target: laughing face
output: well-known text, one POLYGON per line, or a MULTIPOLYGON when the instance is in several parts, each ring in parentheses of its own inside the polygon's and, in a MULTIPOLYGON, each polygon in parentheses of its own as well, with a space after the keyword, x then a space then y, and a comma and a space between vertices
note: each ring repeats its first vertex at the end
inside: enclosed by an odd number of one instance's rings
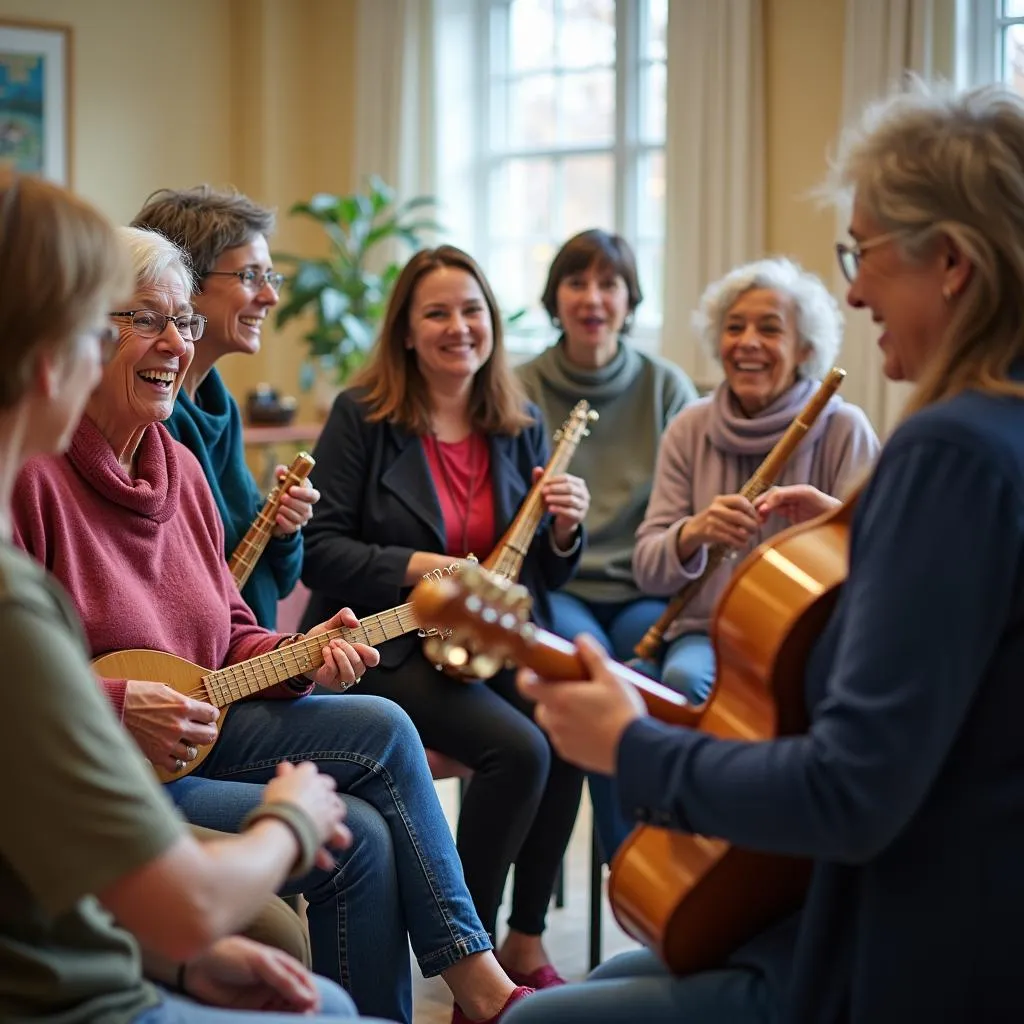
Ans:
MULTIPOLYGON (((116 353, 104 370, 102 378, 87 407, 88 414, 116 448, 132 435, 152 423, 166 420, 172 412, 173 404, 194 354, 194 342, 183 340, 174 322, 169 319, 156 339, 140 337, 126 318, 116 320, 120 333, 120 343, 116 353)), ((150 310, 166 316, 181 316, 193 312, 187 287, 179 274, 168 269, 153 285, 138 289, 124 310, 150 310)))
POLYGON ((493 349, 493 325, 489 308, 479 283, 474 276, 461 268, 441 266, 423 275, 416 284, 411 300, 409 316, 410 327, 406 345, 415 352, 420 371, 429 384, 449 385, 458 382, 470 382, 491 356, 493 349))
POLYGON ((254 354, 260 350, 262 330, 269 312, 279 301, 278 293, 265 280, 264 275, 273 269, 268 243, 264 235, 258 235, 248 243, 222 252, 212 268, 214 273, 203 278, 202 291, 194 296, 195 310, 209 318, 202 340, 204 361, 210 366, 223 355, 238 353, 254 354), (236 273, 253 270, 257 276, 252 284, 246 284, 236 273))
POLYGON ((720 356, 728 385, 745 415, 749 417, 758 415, 795 383, 799 366, 810 354, 809 348, 799 340, 796 325, 796 310, 792 299, 771 289, 754 288, 740 295, 725 316, 720 344, 720 356))

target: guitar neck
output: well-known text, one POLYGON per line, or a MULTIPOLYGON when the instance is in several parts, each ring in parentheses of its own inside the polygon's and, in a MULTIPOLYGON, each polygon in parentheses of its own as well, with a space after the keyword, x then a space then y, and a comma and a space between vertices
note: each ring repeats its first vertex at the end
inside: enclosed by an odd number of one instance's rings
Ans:
POLYGON ((323 664, 322 648, 334 637, 375 646, 418 629, 420 625, 410 602, 364 618, 355 627, 343 627, 310 637, 305 637, 267 653, 208 674, 204 679, 212 703, 219 707, 225 707, 241 699, 252 696, 292 678, 317 669, 323 664))
POLYGON ((250 528, 236 547, 229 561, 229 568, 238 588, 242 588, 248 580, 258 560, 269 543, 282 496, 293 486, 304 484, 315 462, 307 452, 299 452, 284 476, 274 487, 250 528))
POLYGON ((545 512, 542 494, 542 489, 549 479, 565 472, 578 446, 581 435, 574 433, 564 435, 557 445, 542 475, 529 491, 518 513, 503 535, 495 549, 483 564, 485 568, 498 575, 513 581, 518 579, 527 553, 545 512))

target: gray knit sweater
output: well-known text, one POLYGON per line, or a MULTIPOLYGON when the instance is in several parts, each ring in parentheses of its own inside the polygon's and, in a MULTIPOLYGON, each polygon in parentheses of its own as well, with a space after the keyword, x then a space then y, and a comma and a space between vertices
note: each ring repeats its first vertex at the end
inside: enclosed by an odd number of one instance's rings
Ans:
POLYGON ((601 417, 590 427, 590 435, 582 440, 568 471, 585 479, 591 494, 591 504, 586 521, 588 541, 575 578, 562 589, 583 600, 598 602, 625 602, 641 596, 630 568, 635 532, 643 517, 650 493, 660 437, 675 414, 698 395, 692 381, 679 367, 661 358, 649 356, 622 341, 613 361, 594 371, 569 363, 561 340, 533 360, 516 368, 530 398, 541 408, 549 431, 560 427, 577 401, 585 398, 601 417))

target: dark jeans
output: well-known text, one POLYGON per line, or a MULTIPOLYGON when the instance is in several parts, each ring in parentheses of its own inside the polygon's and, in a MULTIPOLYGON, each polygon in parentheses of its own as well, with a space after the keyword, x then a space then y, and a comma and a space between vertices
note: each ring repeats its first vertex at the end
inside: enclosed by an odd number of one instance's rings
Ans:
POLYGON ((403 707, 415 724, 425 746, 468 766, 474 773, 463 799, 456 841, 466 882, 483 925, 493 937, 507 876, 512 863, 516 864, 509 927, 526 934, 542 935, 554 883, 574 825, 582 787, 582 773, 555 755, 542 731, 532 722, 532 706, 515 691, 514 673, 506 669, 487 682, 464 683, 436 670, 417 648, 398 668, 367 671, 358 691, 389 697, 403 707))
MULTIPOLYGON (((586 602, 562 591, 551 595, 553 631, 570 640, 584 631, 594 637, 612 657, 624 663, 633 658, 633 650, 648 628, 660 617, 666 606, 664 600, 642 597, 628 602, 612 603, 586 602)), ((599 841, 605 861, 609 862, 633 826, 621 813, 614 778, 592 773, 587 776, 599 841)))

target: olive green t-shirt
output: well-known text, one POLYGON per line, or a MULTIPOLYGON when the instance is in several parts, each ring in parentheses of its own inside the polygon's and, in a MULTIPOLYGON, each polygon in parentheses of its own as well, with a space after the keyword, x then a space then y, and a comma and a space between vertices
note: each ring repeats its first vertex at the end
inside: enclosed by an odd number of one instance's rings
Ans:
POLYGON ((0 1021, 42 1020, 56 1024, 124 1024, 160 1000, 155 989, 142 979, 137 944, 90 895, 161 855, 178 839, 184 828, 141 755, 108 704, 90 670, 84 638, 71 604, 58 586, 38 565, 6 543, 0 543, 0 922, 0 1021))

